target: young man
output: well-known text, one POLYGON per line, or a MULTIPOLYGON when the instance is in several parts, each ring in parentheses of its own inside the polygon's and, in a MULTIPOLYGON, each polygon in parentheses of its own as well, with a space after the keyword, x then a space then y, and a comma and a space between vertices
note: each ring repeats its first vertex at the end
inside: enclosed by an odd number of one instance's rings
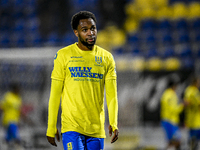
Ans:
POLYGON ((78 38, 78 42, 63 48, 56 53, 54 60, 54 68, 51 77, 52 79, 48 113, 48 126, 46 135, 48 140, 52 145, 57 146, 54 137, 56 136, 59 141, 59 133, 56 126, 57 122, 57 118, 60 102, 60 98, 62 97, 61 103, 62 113, 61 117, 62 123, 61 129, 63 145, 65 150, 102 150, 104 146, 104 140, 105 136, 104 123, 105 118, 104 109, 104 86, 106 89, 106 98, 109 116, 109 133, 110 137, 114 132, 111 143, 115 142, 118 138, 118 134, 119 134, 117 125, 118 111, 117 89, 116 80, 115 62, 112 55, 107 51, 101 48, 95 44, 97 36, 96 19, 93 13, 86 11, 80 11, 72 17, 71 24, 74 33, 78 38))
POLYGON ((166 147, 174 147, 178 150, 180 149, 180 133, 178 125, 179 125, 179 115, 183 109, 184 104, 178 104, 178 99, 175 89, 176 91, 176 84, 174 81, 170 81, 169 86, 164 92, 161 98, 161 124, 164 130, 168 141, 168 146, 166 147))
POLYGON ((20 118, 21 111, 22 101, 20 94, 19 88, 18 84, 14 83, 10 85, 10 91, 9 91, 5 94, 3 99, 0 103, 0 109, 2 110, 3 114, 2 118, 2 122, 6 130, 6 135, 5 139, 8 144, 13 141, 17 144, 19 144, 20 140, 19 134, 18 131, 18 125, 20 118))
POLYGON ((189 137, 190 149, 192 150, 196 150, 198 149, 197 144, 198 146, 198 142, 200 139, 200 94, 199 89, 200 83, 199 79, 195 78, 191 83, 186 89, 184 95, 184 100, 187 104, 186 108, 185 109, 185 124, 187 128, 188 126, 189 132, 189 137))

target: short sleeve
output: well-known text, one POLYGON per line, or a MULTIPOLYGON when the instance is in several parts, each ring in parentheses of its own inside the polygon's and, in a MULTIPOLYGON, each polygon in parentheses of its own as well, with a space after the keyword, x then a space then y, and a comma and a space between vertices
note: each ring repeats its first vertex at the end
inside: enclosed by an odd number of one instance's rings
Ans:
POLYGON ((116 79, 117 78, 116 69, 115 63, 113 55, 109 55, 111 56, 108 58, 108 70, 106 76, 105 80, 106 78, 106 80, 109 79, 116 79))
POLYGON ((53 70, 51 76, 52 79, 60 80, 64 81, 65 77, 65 67, 64 62, 65 62, 62 55, 60 54, 62 53, 57 52, 54 58, 54 65, 53 70))

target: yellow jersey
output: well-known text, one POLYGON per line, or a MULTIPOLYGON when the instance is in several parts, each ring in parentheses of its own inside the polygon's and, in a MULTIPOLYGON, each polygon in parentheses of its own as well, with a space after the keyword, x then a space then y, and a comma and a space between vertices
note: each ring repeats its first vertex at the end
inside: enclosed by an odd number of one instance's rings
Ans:
POLYGON ((170 88, 169 88, 165 90, 161 98, 161 119, 169 122, 175 125, 178 125, 179 121, 179 115, 183 109, 183 105, 182 104, 178 104, 178 98, 176 92, 170 88))
POLYGON ((15 94, 11 92, 7 92, 4 97, 2 101, 0 103, 0 107, 3 111, 3 115, 2 119, 3 125, 7 126, 8 124, 13 123, 18 123, 20 119, 20 113, 22 104, 22 100, 20 96, 15 94))
POLYGON ((187 127, 194 129, 200 129, 200 95, 199 91, 197 87, 190 85, 192 86, 188 86, 185 91, 184 95, 184 99, 188 104, 188 105, 185 109, 185 123, 187 127))
MULTIPOLYGON (((93 137, 105 138, 104 121, 105 121, 104 106, 104 89, 106 80, 116 80, 115 62, 111 53, 103 49, 96 45, 95 44, 93 50, 89 51, 84 51, 79 48, 76 43, 60 49, 55 56, 54 61, 54 68, 52 72, 51 78, 55 80, 60 80, 64 82, 61 101, 61 106, 62 110, 61 119, 62 124, 61 131, 63 133, 69 131, 73 131, 78 132, 85 135, 93 137)), ((116 115, 112 115, 114 116, 114 123, 117 127, 117 122, 116 115)))

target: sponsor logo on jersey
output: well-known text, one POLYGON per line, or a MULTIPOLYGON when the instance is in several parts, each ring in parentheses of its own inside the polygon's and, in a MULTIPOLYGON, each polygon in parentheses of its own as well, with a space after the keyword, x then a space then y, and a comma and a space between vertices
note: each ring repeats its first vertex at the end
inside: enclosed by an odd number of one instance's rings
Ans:
POLYGON ((79 58, 84 58, 81 56, 71 56, 72 59, 68 61, 71 62, 84 62, 84 60, 79 58))
POLYGON ((81 77, 90 78, 97 79, 101 79, 103 78, 103 74, 97 73, 92 72, 92 67, 69 67, 69 71, 71 72, 71 76, 72 78, 76 78, 80 77, 83 78, 81 77))
POLYGON ((84 58, 81 56, 71 56, 71 58, 84 58))

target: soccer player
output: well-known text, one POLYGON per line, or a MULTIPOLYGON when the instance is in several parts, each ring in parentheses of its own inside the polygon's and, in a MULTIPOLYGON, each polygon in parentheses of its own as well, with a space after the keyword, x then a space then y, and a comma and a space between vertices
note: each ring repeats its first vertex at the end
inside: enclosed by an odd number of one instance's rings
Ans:
POLYGON ((3 112, 2 121, 3 124, 6 129, 6 135, 5 139, 8 144, 13 141, 19 145, 20 139, 18 131, 18 125, 20 118, 21 108, 22 104, 22 100, 21 98, 18 84, 14 83, 10 85, 10 91, 7 92, 4 96, 3 100, 0 101, 0 108, 2 111, 3 112))
POLYGON ((46 136, 48 140, 52 145, 56 146, 55 135, 59 142, 59 133, 56 126, 57 122, 57 117, 61 98, 61 107, 62 111, 61 118, 61 129, 63 145, 65 150, 102 150, 104 146, 105 131, 104 126, 105 117, 104 110, 104 86, 106 90, 106 99, 109 117, 109 135, 112 136, 111 143, 115 142, 118 138, 118 134, 119 134, 117 125, 118 111, 118 106, 117 91, 116 78, 115 63, 111 53, 96 45, 95 44, 97 36, 96 18, 93 13, 86 11, 81 11, 72 16, 71 25, 73 30, 78 39, 78 42, 63 48, 58 51, 54 59, 54 66, 51 77, 52 78, 48 112, 48 124, 46 136))
POLYGON ((191 83, 186 89, 184 93, 184 100, 187 104, 187 106, 185 108, 185 124, 187 128, 188 126, 189 132, 189 138, 190 148, 193 150, 198 149, 198 142, 200 139, 200 93, 198 87, 199 89, 200 84, 200 80, 196 78, 191 82, 191 83))
POLYGON ((170 81, 169 86, 164 92, 161 98, 161 124, 164 130, 168 141, 168 146, 166 147, 175 147, 177 150, 180 149, 180 139, 179 122, 179 115, 183 109, 184 105, 182 104, 178 104, 178 98, 176 92, 177 83, 173 81, 170 81))

